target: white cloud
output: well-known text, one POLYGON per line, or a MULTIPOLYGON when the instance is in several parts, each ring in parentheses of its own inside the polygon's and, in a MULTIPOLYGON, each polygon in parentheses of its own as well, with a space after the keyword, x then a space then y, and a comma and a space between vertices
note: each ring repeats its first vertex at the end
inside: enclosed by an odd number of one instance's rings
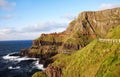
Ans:
POLYGON ((67 20, 72 20, 76 18, 76 16, 74 15, 67 14, 63 16, 60 17, 62 18, 69 19, 67 20))
POLYGON ((0 34, 3 34, 1 35, 5 34, 9 34, 13 32, 14 32, 14 30, 7 28, 3 29, 0 30, 0 34))
POLYGON ((5 6, 7 2, 4 0, 0 0, 0 6, 5 6))
POLYGON ((40 36, 40 32, 22 32, 19 30, 14 30, 14 28, 3 28, 5 29, 0 29, 0 40, 25 40, 34 39, 40 36))
POLYGON ((0 19, 10 19, 14 17, 13 15, 8 14, 4 16, 0 16, 0 19))
POLYGON ((11 10, 15 5, 16 7, 16 3, 14 2, 9 2, 6 0, 0 0, 0 8, 4 10, 11 10))
POLYGON ((117 4, 101 4, 99 8, 100 10, 107 9, 115 8, 120 7, 120 3, 115 3, 117 4))
POLYGON ((0 40, 31 40, 39 37, 40 35, 40 33, 11 33, 9 34, 0 34, 0 40))
POLYGON ((17 29, 13 28, 8 28, 0 29, 0 40, 23 40, 30 39, 34 39, 40 36, 41 33, 46 33, 59 32, 64 31, 66 28, 67 27, 65 23, 51 22, 43 22, 45 23, 40 23, 33 25, 29 26, 29 25, 25 27, 17 29))
MULTIPOLYGON (((53 22, 46 22, 42 23, 44 22, 36 24, 27 26, 28 27, 24 27, 23 30, 29 32, 48 32, 52 30, 56 30, 62 28, 66 28, 66 23, 59 23, 55 22, 51 21, 53 22)), ((60 30, 56 31, 59 32, 59 31, 60 30)))

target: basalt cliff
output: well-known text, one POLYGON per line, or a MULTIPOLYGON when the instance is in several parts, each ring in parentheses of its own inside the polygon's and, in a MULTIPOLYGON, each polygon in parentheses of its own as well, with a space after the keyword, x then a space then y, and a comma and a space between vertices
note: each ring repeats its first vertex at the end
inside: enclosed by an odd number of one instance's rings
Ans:
MULTIPOLYGON (((45 64, 43 65, 47 68, 46 69, 44 72, 47 77, 104 77, 97 75, 101 72, 97 72, 98 70, 101 71, 100 67, 103 67, 102 60, 103 62, 105 57, 100 56, 99 55, 101 53, 96 50, 100 48, 103 49, 100 47, 96 45, 98 45, 96 39, 103 38, 111 38, 113 37, 109 37, 108 33, 110 32, 119 25, 120 25, 120 8, 113 8, 115 9, 110 9, 99 11, 86 11, 79 14, 78 17, 71 22, 66 30, 60 33, 43 34, 42 33, 40 37, 34 40, 32 46, 28 49, 23 49, 21 52, 22 55, 26 55, 30 57, 39 57, 40 59, 40 63, 45 64), (101 61, 101 62, 95 65, 96 67, 95 69, 94 65, 96 60, 101 61), (96 57, 96 52, 97 53, 99 57, 101 57, 101 59, 98 59, 97 55, 96 57), (89 65, 89 63, 91 68, 86 69, 89 65), (92 46, 91 48, 89 47, 92 46)), ((110 52, 112 50, 111 48, 110 52)))

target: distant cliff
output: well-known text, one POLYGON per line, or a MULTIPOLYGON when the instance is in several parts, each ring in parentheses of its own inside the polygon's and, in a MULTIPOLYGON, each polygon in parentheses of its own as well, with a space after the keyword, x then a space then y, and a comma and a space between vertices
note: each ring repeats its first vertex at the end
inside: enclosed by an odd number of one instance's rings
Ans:
POLYGON ((22 53, 22 55, 26 55, 32 57, 39 57, 40 59, 40 63, 42 63, 46 65, 47 69, 46 68, 46 73, 48 77, 62 77, 62 70, 61 68, 49 65, 49 66, 47 65, 55 61, 58 58, 51 58, 57 54, 65 54, 69 55, 74 52, 81 49, 87 45, 92 41, 95 39, 100 38, 105 38, 109 31, 114 28, 120 24, 120 8, 113 8, 115 9, 111 9, 99 11, 93 11, 95 12, 89 11, 83 12, 79 14, 77 18, 70 23, 67 29, 63 32, 59 33, 43 34, 38 38, 34 40, 32 46, 28 50, 24 50, 20 53, 22 53), (25 52, 26 51, 28 52, 25 52))

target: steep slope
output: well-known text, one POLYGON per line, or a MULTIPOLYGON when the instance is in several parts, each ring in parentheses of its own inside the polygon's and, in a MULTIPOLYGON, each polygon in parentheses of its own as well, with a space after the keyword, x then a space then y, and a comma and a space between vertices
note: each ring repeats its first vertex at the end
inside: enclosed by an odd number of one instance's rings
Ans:
POLYGON ((70 25, 65 32, 67 33, 71 33, 69 34, 73 33, 78 32, 82 34, 91 36, 95 34, 100 37, 104 37, 104 35, 106 35, 109 29, 109 28, 114 27, 120 23, 119 20, 120 22, 120 8, 116 8, 114 9, 110 9, 101 11, 97 11, 93 12, 89 11, 83 12, 79 14, 77 19, 73 20, 70 24, 70 25))
POLYGON ((120 37, 120 25, 116 27, 110 29, 109 32, 105 38, 114 39, 119 39, 120 37))
MULTIPOLYGON (((119 72, 120 68, 120 43, 115 43, 107 42, 109 43, 104 42, 100 42, 100 41, 96 39, 97 40, 95 40, 81 50, 80 50, 76 52, 70 56, 64 55, 53 63, 53 64, 48 66, 46 70, 46 75, 47 73, 48 77, 52 77, 48 74, 50 74, 51 70, 47 70, 53 66, 55 67, 53 68, 57 68, 61 69, 62 75, 62 76, 60 75, 56 77, 119 77, 120 75, 120 70, 119 72)), ((107 34, 112 36, 113 36, 114 39, 114 34, 110 34, 116 32, 117 32, 118 35, 116 36, 120 35, 119 30, 120 32, 120 25, 119 25, 110 32, 107 34)), ((118 38, 116 39, 120 39, 120 37, 118 38)), ((108 39, 108 36, 107 37, 108 39)))

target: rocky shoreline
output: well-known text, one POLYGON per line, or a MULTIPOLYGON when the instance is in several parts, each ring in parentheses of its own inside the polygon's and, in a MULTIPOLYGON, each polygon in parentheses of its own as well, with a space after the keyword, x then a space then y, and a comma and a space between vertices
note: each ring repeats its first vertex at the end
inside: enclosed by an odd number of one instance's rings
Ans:
POLYGON ((28 54, 29 50, 27 49, 22 49, 20 53, 13 54, 11 55, 15 56, 13 55, 18 56, 16 55, 21 56, 25 56, 33 58, 38 58, 39 60, 39 64, 43 64, 44 66, 45 69, 50 63, 54 62, 51 58, 50 60, 51 57, 57 54, 58 53, 53 52, 55 53, 50 53, 38 55, 28 54))

